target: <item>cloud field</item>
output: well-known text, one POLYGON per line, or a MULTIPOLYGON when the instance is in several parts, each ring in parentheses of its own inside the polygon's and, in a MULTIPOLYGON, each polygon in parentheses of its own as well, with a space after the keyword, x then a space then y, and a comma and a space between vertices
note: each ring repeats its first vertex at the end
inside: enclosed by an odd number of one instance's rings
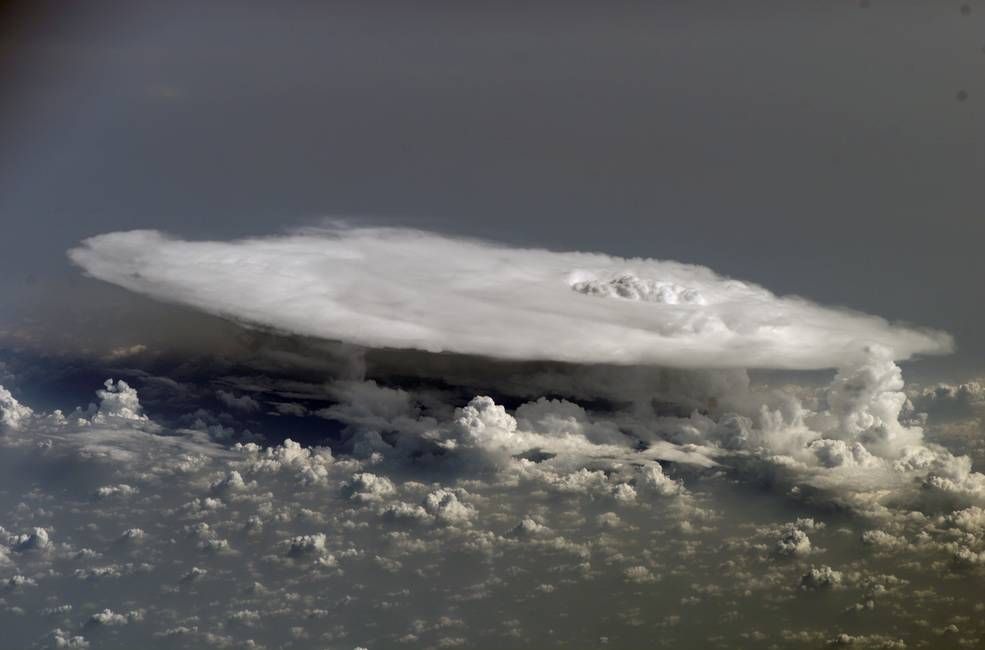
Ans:
POLYGON ((949 336, 773 293, 699 267, 666 262, 515 248, 407 230, 339 228, 233 242, 184 242, 145 230, 88 239, 69 255, 90 275, 160 300, 190 306, 247 326, 220 350, 174 352, 131 340, 98 357, 0 356, 0 561, 0 625, 16 648, 302 648, 789 647, 956 647, 977 644, 985 633, 980 585, 985 572, 985 394, 982 382, 906 386, 898 360, 950 350, 949 336), (77 374, 79 368, 112 372, 89 405, 63 411, 37 407, 22 397, 33 382, 77 374), (757 382, 745 368, 833 369, 825 382, 757 382))

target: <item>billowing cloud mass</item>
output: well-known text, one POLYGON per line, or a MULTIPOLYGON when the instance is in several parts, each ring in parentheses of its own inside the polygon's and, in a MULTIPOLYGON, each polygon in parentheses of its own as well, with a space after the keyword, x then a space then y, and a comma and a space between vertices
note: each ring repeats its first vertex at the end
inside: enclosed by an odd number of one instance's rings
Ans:
MULTIPOLYGON (((290 440, 230 443, 227 430, 174 428, 156 421, 127 381, 106 380, 95 404, 65 413, 30 408, 0 387, 0 620, 11 647, 63 648, 464 647, 486 648, 601 647, 973 647, 985 632, 979 581, 985 576, 985 477, 972 471, 968 459, 925 441, 892 360, 876 355, 842 370, 812 398, 806 388, 769 389, 733 381, 719 406, 678 415, 660 414, 661 406, 646 400, 595 410, 561 398, 540 397, 510 408, 479 394, 451 409, 433 408, 434 395, 350 379, 332 381, 326 389, 334 404, 314 417, 344 423, 346 435, 329 446, 305 446, 290 440)), ((259 407, 245 410, 218 399, 244 418, 284 398, 275 386, 254 381, 249 396, 259 407)), ((935 403, 975 394, 970 385, 913 391, 935 403)), ((679 390, 690 391, 707 375, 696 372, 679 390)))
POLYGON ((116 233, 89 240, 71 256, 92 275, 161 299, 190 305, 252 326, 242 355, 172 359, 149 346, 98 360, 115 365, 114 379, 94 378, 96 402, 70 411, 50 411, 27 398, 23 377, 45 377, 34 358, 11 355, 0 392, 0 622, 16 647, 435 647, 516 648, 571 647, 960 647, 976 645, 985 633, 980 587, 985 571, 985 390, 983 381, 905 387, 899 359, 948 349, 948 336, 892 325, 874 317, 825 308, 717 276, 707 269, 664 262, 510 248, 402 230, 363 228, 225 243, 175 241, 153 232, 116 233), (834 368, 828 382, 762 384, 743 367, 834 368))
POLYGON ((944 333, 890 324, 881 318, 817 305, 797 297, 779 297, 759 286, 720 276, 705 267, 648 259, 624 259, 605 255, 516 248, 405 229, 340 227, 285 236, 227 242, 185 242, 154 231, 117 232, 90 238, 68 254, 91 276, 161 300, 183 304, 260 327, 368 346, 456 352, 508 359, 542 359, 585 363, 652 364, 689 368, 829 368, 851 364, 876 345, 895 360, 950 351, 952 339, 944 333))

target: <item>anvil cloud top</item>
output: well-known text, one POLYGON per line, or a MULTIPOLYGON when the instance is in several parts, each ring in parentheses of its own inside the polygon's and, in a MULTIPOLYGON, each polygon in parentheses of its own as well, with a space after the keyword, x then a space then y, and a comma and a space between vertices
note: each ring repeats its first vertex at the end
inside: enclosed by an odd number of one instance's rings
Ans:
POLYGON ((874 346, 885 349, 896 360, 951 351, 952 341, 946 333, 892 324, 878 317, 822 306, 797 297, 780 297, 759 286, 723 277, 704 267, 650 259, 625 259, 606 255, 519 248, 413 230, 388 228, 337 228, 229 242, 177 240, 155 231, 116 232, 89 238, 68 254, 91 276, 161 300, 183 304, 249 324, 367 346, 446 351, 510 359, 543 359, 590 363, 647 364, 699 368, 753 367, 799 369, 838 367, 849 363, 874 346))

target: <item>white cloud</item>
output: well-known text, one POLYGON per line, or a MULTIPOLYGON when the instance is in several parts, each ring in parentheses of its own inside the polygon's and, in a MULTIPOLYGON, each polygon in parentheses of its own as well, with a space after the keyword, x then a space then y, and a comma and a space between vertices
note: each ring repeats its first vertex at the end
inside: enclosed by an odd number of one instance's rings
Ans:
POLYGON ((97 414, 93 417, 93 422, 104 423, 110 419, 118 419, 136 421, 148 421, 147 416, 142 413, 142 408, 139 402, 137 391, 122 380, 115 382, 111 379, 107 379, 104 384, 105 388, 97 391, 97 396, 101 399, 97 414))
POLYGON ((132 611, 125 614, 117 613, 107 608, 90 616, 88 620, 88 625, 95 626, 122 626, 134 621, 138 621, 142 619, 142 614, 136 611, 132 611))
POLYGON ((779 297, 761 287, 719 276, 707 268, 665 261, 519 248, 410 230, 342 227, 281 237, 223 242, 186 242, 151 231, 118 232, 89 238, 68 255, 90 275, 146 295, 284 331, 369 346, 459 352, 511 359, 547 359, 578 362, 641 363, 697 368, 751 367, 824 368, 846 365, 873 343, 887 347, 895 360, 950 351, 952 344, 947 334, 890 324, 879 318, 845 310, 826 308, 796 297, 779 297))
POLYGON ((798 527, 791 525, 782 531, 774 546, 774 552, 780 556, 802 556, 809 555, 812 550, 812 544, 807 534, 798 527))
POLYGON ((295 559, 312 559, 319 564, 326 566, 334 566, 337 562, 335 556, 330 553, 327 544, 327 536, 323 533, 312 534, 295 536, 284 541, 282 545, 286 556, 295 559))
POLYGON ((138 528, 128 528, 120 536, 119 540, 123 542, 137 542, 143 540, 147 534, 142 529, 138 528))
POLYGON ((353 474, 351 481, 345 487, 351 499, 364 503, 379 502, 383 501, 395 493, 395 488, 393 484, 388 478, 367 472, 353 474))
POLYGON ((232 469, 226 476, 211 483, 210 488, 212 491, 220 493, 245 491, 249 486, 244 480, 240 472, 232 469))
POLYGON ((827 589, 835 587, 841 584, 843 576, 842 572, 836 571, 827 566, 816 567, 812 566, 810 570, 801 577, 801 587, 804 589, 827 589))
POLYGON ((439 489, 427 495, 423 505, 426 512, 442 522, 453 524, 466 524, 476 515, 473 507, 460 501, 456 493, 446 489, 439 489))
MULTIPOLYGON (((467 647, 486 644, 509 648, 518 638, 564 645, 585 641, 585 627, 569 615, 573 597, 597 618, 609 618, 610 645, 646 645, 657 628, 668 642, 691 646, 707 642, 709 628, 727 620, 750 639, 812 648, 842 630, 900 629, 909 646, 935 640, 932 630, 904 624, 916 617, 966 617, 956 623, 970 637, 981 632, 964 580, 945 579, 968 573, 977 580, 985 564, 985 519, 980 505, 952 508, 946 499, 915 508, 910 494, 955 496, 925 481, 934 477, 970 488, 970 465, 933 446, 908 448, 894 459, 863 455, 850 440, 818 438, 832 445, 801 444, 789 474, 806 495, 814 477, 827 477, 832 494, 841 495, 868 476, 874 502, 889 493, 880 520, 834 512, 816 490, 810 504, 763 491, 754 469, 776 456, 774 436, 791 426, 790 410, 769 418, 769 436, 753 408, 741 449, 715 451, 721 467, 654 463, 631 437, 596 443, 588 438, 592 429, 616 436, 615 416, 558 400, 536 400, 515 410, 481 399, 453 414, 450 403, 434 423, 441 440, 462 440, 447 456, 481 454, 487 443, 505 440, 509 451, 554 446, 555 457, 539 460, 511 456, 492 473, 442 465, 444 458, 383 450, 386 458, 354 459, 290 442, 275 446, 241 445, 231 452, 202 439, 183 444, 180 432, 149 433, 145 421, 111 417, 103 424, 35 415, 26 428, 0 436, 6 472, 0 473, 0 493, 12 497, 0 538, 2 605, 17 616, 6 630, 10 647, 28 647, 57 625, 64 645, 85 633, 95 646, 132 647, 149 639, 198 647, 271 647, 304 639, 345 647, 438 646, 451 637, 467 647), (814 616, 801 624, 779 614, 795 599, 812 599, 814 616), (104 455, 78 453, 98 440, 104 446, 123 445, 125 462, 104 462, 104 455), (912 589, 877 573, 890 561, 905 566, 912 589), (864 627, 842 613, 854 601, 864 604, 864 627), (808 567, 804 557, 844 568, 808 567), (554 630, 548 640, 537 626, 546 620, 554 630), (815 592, 831 587, 838 602, 815 592), (738 483, 757 480, 756 490, 738 483), (39 449, 39 437, 54 443, 39 449)), ((717 413, 692 421, 699 437, 712 430, 717 413)), ((418 396, 394 400, 399 417, 418 418, 399 405, 418 396)), ((769 478, 786 490, 781 464, 769 478)), ((422 436, 418 422, 397 435, 422 436)), ((865 379, 859 392, 881 399, 865 379)), ((385 414, 385 407, 354 413, 385 414)), ((865 438, 868 428, 845 437, 865 438)))
POLYGON ((8 390, 0 385, 0 432, 4 429, 18 429, 32 416, 33 412, 30 408, 19 403, 8 390))
POLYGON ((118 484, 112 485, 102 486, 96 490, 95 495, 98 498, 102 499, 116 496, 125 497, 129 497, 139 493, 139 489, 126 484, 118 484))
POLYGON ((49 534, 44 528, 34 528, 31 532, 15 536, 10 540, 9 544, 12 549, 19 552, 42 551, 49 550, 52 545, 49 534))
POLYGON ((85 649, 90 647, 89 643, 82 635, 74 635, 61 629, 56 629, 51 632, 51 638, 55 648, 85 649))
POLYGON ((238 444, 233 447, 241 453, 245 460, 244 467, 248 472, 261 474, 266 473, 293 472, 301 483, 309 485, 324 483, 334 460, 330 449, 322 447, 304 448, 298 443, 288 438, 280 446, 261 447, 255 443, 238 444))

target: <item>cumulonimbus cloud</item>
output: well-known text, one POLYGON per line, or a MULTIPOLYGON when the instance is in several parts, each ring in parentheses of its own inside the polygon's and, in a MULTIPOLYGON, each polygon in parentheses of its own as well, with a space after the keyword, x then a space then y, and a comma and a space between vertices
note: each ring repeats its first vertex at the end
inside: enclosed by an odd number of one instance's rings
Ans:
POLYGON ((797 297, 780 297, 757 285, 726 278, 704 267, 657 260, 514 247, 406 229, 338 227, 283 236, 232 241, 182 241, 154 231, 115 232, 86 239, 68 254, 88 275, 158 299, 187 305, 249 324, 366 346, 455 352, 509 359, 538 359, 587 363, 650 364, 689 368, 826 368, 847 365, 872 346, 888 349, 895 360, 951 351, 952 337, 942 332, 893 324, 879 317, 819 305, 797 297))

